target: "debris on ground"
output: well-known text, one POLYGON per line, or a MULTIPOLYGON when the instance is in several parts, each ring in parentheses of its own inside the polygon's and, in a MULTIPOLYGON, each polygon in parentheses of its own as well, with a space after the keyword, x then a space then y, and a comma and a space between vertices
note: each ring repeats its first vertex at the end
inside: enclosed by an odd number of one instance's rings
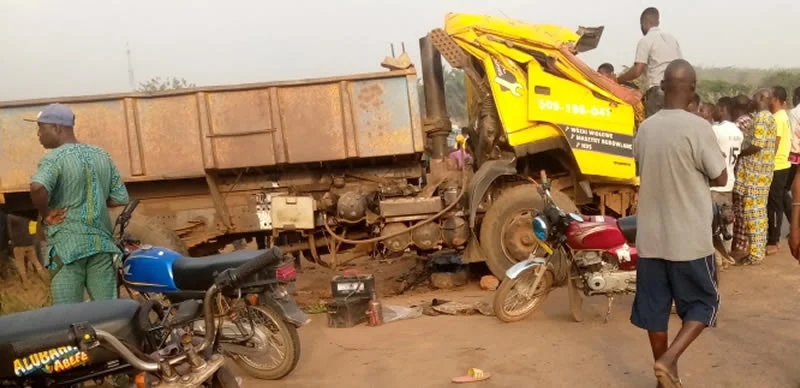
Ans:
POLYGON ((467 383, 483 381, 489 379, 491 376, 491 374, 485 372, 480 369, 474 368, 470 368, 466 375, 453 378, 452 381, 454 383, 467 383))
POLYGON ((479 314, 487 316, 494 316, 493 309, 491 303, 484 300, 472 303, 466 303, 454 301, 449 301, 434 299, 428 308, 423 308, 423 313, 434 316, 439 314, 454 315, 472 315, 479 314))
POLYGON ((302 309, 305 313, 310 314, 316 314, 325 313, 327 310, 326 304, 327 304, 325 300, 320 300, 316 303, 307 305, 303 308, 302 309))
POLYGON ((496 290, 499 286, 500 282, 499 281, 495 276, 491 275, 486 275, 480 278, 480 285, 481 289, 492 291, 496 290))
POLYGON ((409 307, 393 305, 383 305, 383 319, 384 323, 387 323, 401 320, 412 319, 417 318, 423 315, 423 306, 413 306, 409 307))
POLYGON ((470 274, 466 271, 461 270, 454 272, 435 272, 431 274, 431 285, 436 288, 441 289, 451 289, 457 287, 466 285, 470 274))

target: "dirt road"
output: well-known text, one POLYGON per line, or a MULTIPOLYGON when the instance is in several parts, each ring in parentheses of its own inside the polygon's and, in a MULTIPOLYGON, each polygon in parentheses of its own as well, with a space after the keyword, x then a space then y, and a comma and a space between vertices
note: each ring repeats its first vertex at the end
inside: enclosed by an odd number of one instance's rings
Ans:
MULTIPOLYGON (((517 324, 503 324, 493 317, 475 316, 463 317, 439 316, 392 323, 376 328, 361 326, 350 329, 328 329, 324 315, 313 315, 313 323, 301 329, 302 354, 299 366, 292 375, 279 382, 261 382, 246 378, 245 387, 425 387, 450 387, 450 377, 462 374, 470 367, 479 367, 494 376, 488 381, 472 385, 479 387, 654 387, 651 356, 644 332, 632 327, 628 320, 632 297, 617 298, 610 323, 603 324, 606 300, 600 297, 589 298, 584 305, 586 318, 582 324, 569 321, 566 291, 556 290, 537 315, 517 324)), ((722 273, 722 299, 718 328, 706 331, 682 359, 680 369, 685 387, 800 387, 800 324, 800 265, 790 257, 785 243, 780 254, 767 258, 767 263, 759 267, 732 268, 722 273)), ((470 286, 445 297, 468 301, 486 297, 491 294, 470 286)), ((438 293, 389 299, 383 303, 410 304, 444 295, 438 293)), ((681 322, 673 315, 670 331, 674 334, 681 322)))

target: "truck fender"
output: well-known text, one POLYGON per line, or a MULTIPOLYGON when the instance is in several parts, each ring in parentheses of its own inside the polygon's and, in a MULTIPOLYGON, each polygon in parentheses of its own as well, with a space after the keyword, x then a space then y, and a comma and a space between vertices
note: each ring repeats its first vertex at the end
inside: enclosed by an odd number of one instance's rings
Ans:
POLYGON ((485 162, 481 166, 473 176, 470 183, 469 194, 469 218, 470 228, 474 229, 476 221, 475 220, 478 208, 481 203, 484 196, 491 185, 496 179, 502 176, 511 176, 517 174, 516 165, 516 159, 504 160, 493 160, 485 162))

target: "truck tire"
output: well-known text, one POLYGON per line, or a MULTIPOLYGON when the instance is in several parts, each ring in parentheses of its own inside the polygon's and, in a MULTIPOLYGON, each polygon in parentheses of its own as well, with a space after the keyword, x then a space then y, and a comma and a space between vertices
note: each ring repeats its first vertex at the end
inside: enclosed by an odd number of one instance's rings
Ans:
MULTIPOLYGON (((490 206, 483 219, 480 230, 480 242, 484 252, 486 263, 493 275, 499 279, 505 279, 505 271, 517 262, 527 259, 531 252, 538 246, 532 231, 532 221, 535 213, 543 208, 544 202, 534 184, 524 184, 504 190, 490 206)), ((565 212, 577 212, 577 208, 572 200, 565 194, 559 191, 555 191, 550 193, 555 201, 565 212)), ((568 268, 554 268, 554 286, 558 286, 565 280, 568 268)), ((551 260, 555 265, 566 264, 563 260, 551 260)))
MULTIPOLYGON (((133 214, 127 228, 125 233, 144 244, 166 248, 184 255, 188 255, 188 248, 185 243, 174 230, 169 229, 160 223, 150 219, 149 217, 133 214)), ((112 225, 115 224, 117 217, 121 212, 121 207, 119 210, 115 209, 110 211, 112 225)))

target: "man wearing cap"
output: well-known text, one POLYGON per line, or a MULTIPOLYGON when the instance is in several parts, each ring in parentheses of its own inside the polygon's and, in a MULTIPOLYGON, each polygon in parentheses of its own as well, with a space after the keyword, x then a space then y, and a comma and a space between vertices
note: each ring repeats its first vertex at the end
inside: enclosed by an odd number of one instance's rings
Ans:
POLYGON ((34 207, 38 210, 45 225, 50 249, 48 266, 52 271, 51 288, 54 304, 83 302, 85 289, 93 300, 113 299, 117 297, 116 273, 113 259, 114 255, 120 253, 114 242, 108 208, 128 204, 128 194, 118 170, 107 152, 97 147, 79 143, 73 131, 75 116, 68 106, 60 104, 51 104, 41 111, 34 121, 38 123, 38 138, 43 147, 49 151, 40 161, 38 169, 31 179, 31 196, 34 207))

